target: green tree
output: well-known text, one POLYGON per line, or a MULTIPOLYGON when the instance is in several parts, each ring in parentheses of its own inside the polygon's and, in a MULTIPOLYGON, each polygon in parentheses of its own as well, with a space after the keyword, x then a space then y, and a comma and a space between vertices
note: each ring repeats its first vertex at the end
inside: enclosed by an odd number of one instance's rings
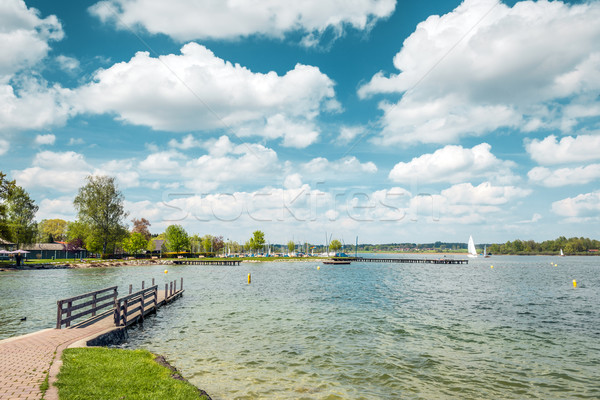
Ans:
POLYGON ((252 237, 249 241, 250 248, 255 252, 263 248, 263 247, 265 243, 264 234, 262 231, 258 230, 253 232, 253 236, 252 237))
POLYGON ((189 240, 190 242, 191 253, 197 253, 201 251, 202 245, 202 238, 197 234, 192 235, 189 240))
POLYGON ((331 251, 336 252, 342 247, 342 243, 338 240, 337 239, 334 239, 330 242, 329 247, 331 251))
POLYGON ((43 219, 38 225, 39 241, 45 243, 50 243, 56 241, 62 241, 66 240, 67 236, 67 221, 60 219, 43 219))
POLYGON ((165 233, 166 241, 166 245, 167 249, 171 252, 179 252, 187 250, 189 247, 189 237, 187 233, 184 228, 180 225, 171 225, 167 227, 165 233))
POLYGON ((290 242, 289 240, 287 244, 288 250, 289 254, 290 253, 294 252, 295 248, 295 244, 291 239, 290 242))
POLYGON ((128 213, 124 210, 124 195, 118 190, 114 177, 102 176, 87 176, 87 184, 80 188, 73 202, 78 214, 79 221, 88 226, 89 231, 93 238, 88 238, 87 246, 89 241, 100 242, 102 252, 106 253, 108 247, 114 247, 125 236, 127 231, 124 225, 123 220, 127 217, 128 213))
POLYGON ((148 242, 142 233, 137 232, 133 232, 130 236, 124 239, 122 244, 124 250, 128 253, 138 253, 144 249, 148 246, 148 242))
POLYGON ((6 180, 6 175, 0 171, 0 238, 10 240, 11 233, 8 224, 8 199, 10 192, 15 186, 15 181, 10 181, 6 180))
POLYGON ((35 221, 35 215, 38 211, 38 207, 23 188, 19 186, 13 186, 9 192, 7 204, 8 224, 11 238, 16 244, 18 249, 21 244, 31 243, 34 241, 37 231, 37 225, 35 221))
POLYGON ((201 239, 202 246, 204 250, 204 252, 213 252, 213 236, 208 234, 206 235, 204 235, 201 239))

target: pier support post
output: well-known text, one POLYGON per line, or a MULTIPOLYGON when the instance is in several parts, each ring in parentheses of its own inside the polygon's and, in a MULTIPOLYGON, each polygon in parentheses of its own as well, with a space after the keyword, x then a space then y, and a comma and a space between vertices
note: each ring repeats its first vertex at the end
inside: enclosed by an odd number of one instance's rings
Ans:
POLYGON ((168 285, 169 284, 165 283, 165 304, 166 302, 166 301, 168 297, 168 285))
POLYGON ((130 284, 129 287, 129 294, 132 294, 132 284, 130 284))
POLYGON ((183 290, 183 277, 179 278, 181 279, 180 290, 183 290))
POLYGON ((155 278, 152 278, 152 286, 155 286, 155 278))
POLYGON ((145 281, 142 281, 141 289, 144 290, 145 286, 145 281))

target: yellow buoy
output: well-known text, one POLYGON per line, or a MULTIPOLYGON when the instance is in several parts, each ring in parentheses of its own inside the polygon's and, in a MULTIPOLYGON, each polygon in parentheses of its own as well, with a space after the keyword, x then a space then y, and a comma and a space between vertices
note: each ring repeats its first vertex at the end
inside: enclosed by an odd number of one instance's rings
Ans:
POLYGON ((493 269, 494 267, 492 264, 490 268, 493 269))
POLYGON ((318 266, 317 269, 320 270, 320 266, 318 266))
POLYGON ((251 282, 251 275, 249 272, 248 277, 248 284, 252 283, 251 282))
POLYGON ((166 275, 168 272, 168 270, 165 269, 164 272, 166 275))
POLYGON ((576 288, 577 286, 577 284, 576 280, 573 280, 573 287, 576 288))

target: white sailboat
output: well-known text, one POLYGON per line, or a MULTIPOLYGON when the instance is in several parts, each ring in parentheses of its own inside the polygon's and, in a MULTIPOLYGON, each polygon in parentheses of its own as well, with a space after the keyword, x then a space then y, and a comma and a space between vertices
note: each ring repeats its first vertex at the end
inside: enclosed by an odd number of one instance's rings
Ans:
POLYGON ((483 254, 482 254, 484 258, 489 258, 490 256, 491 255, 487 253, 487 247, 485 244, 484 247, 483 254))
POLYGON ((562 247, 560 250, 560 256, 563 257, 565 256, 562 247))
POLYGON ((468 257, 471 258, 477 258, 477 255, 474 243, 472 236, 469 237, 468 246, 468 257))

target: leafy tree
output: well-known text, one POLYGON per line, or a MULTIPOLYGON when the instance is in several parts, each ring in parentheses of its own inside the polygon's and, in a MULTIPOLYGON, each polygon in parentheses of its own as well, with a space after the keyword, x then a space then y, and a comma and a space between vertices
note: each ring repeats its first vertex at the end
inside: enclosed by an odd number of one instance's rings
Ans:
POLYGON ((288 250, 289 254, 290 253, 294 252, 295 248, 295 244, 291 239, 290 242, 289 240, 287 244, 288 250))
POLYGON ((8 225, 12 240, 16 243, 18 249, 21 244, 28 243, 33 243, 37 232, 37 225, 35 221, 35 215, 39 208, 23 188, 15 185, 9 192, 7 204, 8 214, 8 225))
POLYGON ((134 232, 128 237, 124 239, 122 244, 124 250, 128 253, 137 253, 144 249, 148 246, 148 241, 143 234, 138 232, 134 232))
POLYGON ((38 225, 38 231, 40 239, 40 242, 49 243, 56 241, 64 241, 67 237, 67 221, 60 219, 43 219, 38 225))
POLYGON ((126 234, 126 229, 123 223, 124 218, 129 214, 124 209, 124 195, 118 190, 114 177, 102 176, 87 176, 87 184, 80 188, 78 193, 73 202, 74 205, 78 212, 79 221, 87 225, 90 236, 86 242, 89 251, 90 242, 100 242, 102 252, 106 253, 108 247, 114 247, 126 234))
POLYGON ((180 225, 171 225, 167 227, 165 232, 166 242, 166 246, 169 251, 174 252, 180 252, 186 250, 189 246, 189 237, 187 233, 184 228, 180 225))
POLYGON ((254 232, 253 231, 253 236, 249 241, 250 248, 254 251, 258 251, 258 250, 262 249, 265 243, 264 234, 262 231, 258 230, 254 232))
POLYGON ((131 232, 134 233, 139 233, 143 235, 147 242, 151 237, 152 236, 148 228, 151 226, 150 222, 146 219, 144 218, 138 219, 133 218, 135 219, 132 219, 133 227, 131 232))
POLYGON ((11 233, 8 224, 8 207, 7 203, 9 195, 11 189, 15 187, 15 181, 9 181, 5 179, 6 175, 0 171, 0 237, 10 241, 11 237, 11 233))
POLYGON ((213 250, 213 236, 208 234, 204 236, 203 236, 201 240, 202 246, 204 250, 204 252, 212 252, 213 250))
POLYGON ((217 253, 223 249, 225 245, 224 243, 223 236, 214 236, 213 239, 213 252, 217 253))
POLYGON ((337 252, 342 247, 342 243, 338 240, 337 239, 333 239, 330 243, 329 246, 332 251, 337 252))
POLYGON ((193 253, 199 253, 202 247, 202 238, 197 234, 195 234, 189 238, 191 251, 193 253))

